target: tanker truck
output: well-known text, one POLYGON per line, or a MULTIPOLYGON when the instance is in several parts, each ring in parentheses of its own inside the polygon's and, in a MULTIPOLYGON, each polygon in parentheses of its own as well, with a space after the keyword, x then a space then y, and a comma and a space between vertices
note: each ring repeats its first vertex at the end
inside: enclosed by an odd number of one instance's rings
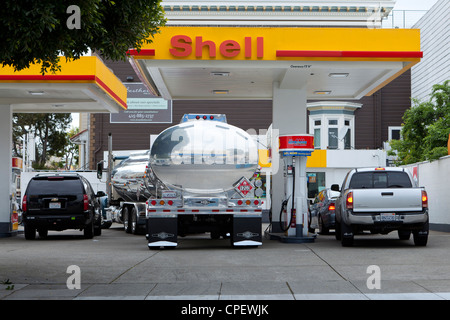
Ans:
MULTIPOLYGON (((151 196, 154 191, 153 181, 150 181, 146 175, 150 150, 144 150, 132 152, 128 155, 113 155, 111 150, 112 140, 112 136, 109 134, 108 141, 109 145, 107 179, 106 184, 107 196, 100 199, 104 218, 104 227, 107 228, 114 222, 124 225, 124 230, 128 233, 137 234, 145 232, 146 225, 145 208, 145 201, 151 196)), ((97 163, 97 177, 102 180, 103 166, 103 162, 97 163)))
POLYGON ((153 193, 146 202, 147 232, 148 248, 177 247, 178 237, 194 233, 210 232, 212 239, 230 238, 232 246, 258 246, 262 244, 261 206, 263 202, 258 197, 262 195, 261 181, 257 179, 255 184, 250 180, 258 167, 258 152, 256 143, 248 133, 226 122, 226 116, 221 114, 185 114, 182 119, 181 123, 167 129, 157 136, 151 148, 147 175, 153 183, 153 193))
MULTIPOLYGON (((145 227, 149 248, 176 247, 178 238, 189 234, 209 232, 212 239, 230 238, 232 246, 258 246, 262 244, 261 222, 263 189, 261 180, 251 179, 258 168, 258 152, 256 143, 248 133, 226 122, 226 116, 221 114, 185 114, 180 123, 165 130, 157 136, 150 150, 132 154, 113 167, 114 159, 110 151, 107 187, 112 186, 108 193, 109 205, 106 209, 116 222, 123 223, 126 232, 138 234, 140 227, 145 227)), ((104 170, 99 162, 98 171, 99 175, 104 170)), ((110 136, 109 149, 111 150, 112 141, 110 136)))

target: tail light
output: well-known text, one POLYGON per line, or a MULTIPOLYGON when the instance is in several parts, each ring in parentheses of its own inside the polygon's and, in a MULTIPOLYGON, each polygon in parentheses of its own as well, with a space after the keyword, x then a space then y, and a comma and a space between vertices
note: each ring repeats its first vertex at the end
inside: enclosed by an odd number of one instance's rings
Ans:
POLYGON ((84 194, 83 197, 83 210, 85 211, 89 210, 89 202, 87 194, 84 194))
POLYGON ((422 207, 424 208, 428 208, 428 199, 427 192, 423 190, 422 193, 422 207))
POLYGON ((353 209, 353 194, 354 193, 350 192, 347 194, 346 203, 346 208, 349 209, 353 209))
POLYGON ((330 211, 335 210, 335 203, 330 203, 328 209, 330 211))
POLYGON ((22 205, 22 210, 24 213, 27 209, 27 196, 25 195, 23 196, 22 205))

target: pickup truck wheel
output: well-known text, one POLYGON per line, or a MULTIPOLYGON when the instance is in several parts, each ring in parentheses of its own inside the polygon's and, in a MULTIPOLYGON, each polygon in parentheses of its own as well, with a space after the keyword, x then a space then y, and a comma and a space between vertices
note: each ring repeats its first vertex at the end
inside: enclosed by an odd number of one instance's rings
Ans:
POLYGON ((353 231, 351 227, 346 225, 343 221, 341 221, 340 230, 341 238, 341 242, 342 246, 346 247, 350 247, 353 246, 354 240, 354 236, 353 231))
POLYGON ((427 245, 429 230, 429 225, 428 220, 424 225, 421 230, 414 231, 413 233, 413 237, 414 243, 416 246, 425 246, 427 245))

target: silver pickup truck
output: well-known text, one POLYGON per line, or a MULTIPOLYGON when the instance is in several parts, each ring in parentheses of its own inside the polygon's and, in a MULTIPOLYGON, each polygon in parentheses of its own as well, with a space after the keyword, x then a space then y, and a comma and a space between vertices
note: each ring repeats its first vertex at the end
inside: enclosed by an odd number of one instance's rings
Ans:
POLYGON ((408 240, 412 232, 415 246, 423 246, 427 245, 429 227, 428 208, 428 198, 425 190, 416 186, 408 171, 401 168, 366 168, 352 170, 346 175, 341 190, 337 184, 331 186, 332 190, 339 191, 340 195, 336 201, 336 239, 341 241, 343 246, 353 246, 354 235, 367 230, 374 234, 378 233, 386 234, 397 229, 400 240, 408 240))

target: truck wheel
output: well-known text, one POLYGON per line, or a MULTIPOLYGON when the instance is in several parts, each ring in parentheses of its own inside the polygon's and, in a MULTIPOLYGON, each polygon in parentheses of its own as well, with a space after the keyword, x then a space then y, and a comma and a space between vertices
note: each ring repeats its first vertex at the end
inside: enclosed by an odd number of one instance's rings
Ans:
POLYGON ((425 246, 427 245, 429 230, 429 225, 428 220, 424 225, 421 230, 417 230, 413 232, 413 236, 414 244, 417 246, 425 246))
POLYGON ((138 233, 137 222, 137 217, 136 208, 133 208, 131 211, 130 217, 129 222, 130 220, 130 233, 131 233, 135 235, 139 234, 138 233))
POLYGON ((31 227, 29 226, 25 223, 24 227, 24 231, 25 239, 28 240, 34 240, 36 237, 36 228, 31 227))
POLYGON ((123 220, 124 228, 126 233, 131 233, 131 228, 130 217, 129 210, 126 206, 125 208, 124 206, 122 216, 123 216, 123 220))
POLYGON ((345 222, 341 221, 340 229, 341 239, 341 243, 343 247, 349 247, 353 246, 354 240, 354 234, 352 228, 344 223, 345 222))
POLYGON ((94 220, 92 216, 89 223, 90 224, 85 225, 83 232, 85 240, 86 239, 92 239, 94 236, 94 220))

